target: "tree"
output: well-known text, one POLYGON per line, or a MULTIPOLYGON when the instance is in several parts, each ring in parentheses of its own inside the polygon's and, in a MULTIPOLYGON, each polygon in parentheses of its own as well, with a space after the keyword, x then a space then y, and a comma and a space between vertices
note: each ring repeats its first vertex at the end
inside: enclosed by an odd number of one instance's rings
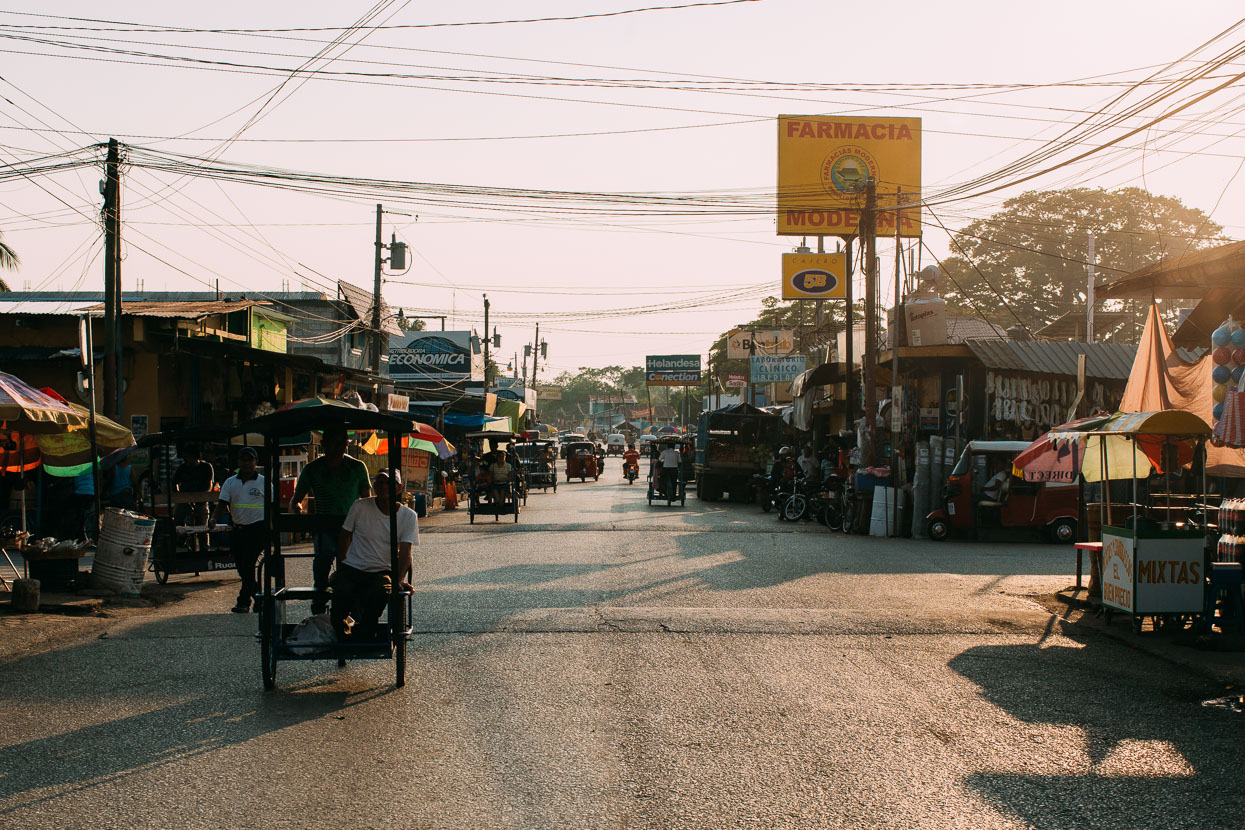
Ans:
POLYGON ((643 367, 633 367, 628 369, 615 365, 599 368, 581 367, 574 372, 563 372, 554 379, 552 386, 561 387, 561 400, 549 402, 543 406, 542 416, 549 421, 559 420, 579 423, 589 413, 589 399, 591 395, 607 395, 616 396, 620 404, 626 398, 636 394, 632 386, 638 377, 642 390, 644 374, 643 367))
MULTIPOLYGON (((11 270, 16 270, 20 264, 20 259, 14 250, 0 239, 0 268, 11 270)), ((6 281, 0 278, 0 290, 9 291, 10 288, 6 281)))
POLYGON ((941 293, 956 313, 979 315, 1007 328, 1021 323, 1033 332, 1067 312, 1084 310, 1087 275, 1088 237, 1093 234, 1099 283, 1129 273, 1166 257, 1177 257, 1186 251, 1221 243, 1223 228, 1201 211, 1171 197, 1154 195, 1140 188, 1132 187, 1113 191, 1085 188, 1027 192, 1005 202, 1001 210, 987 218, 976 220, 954 234, 953 255, 945 261, 941 293))

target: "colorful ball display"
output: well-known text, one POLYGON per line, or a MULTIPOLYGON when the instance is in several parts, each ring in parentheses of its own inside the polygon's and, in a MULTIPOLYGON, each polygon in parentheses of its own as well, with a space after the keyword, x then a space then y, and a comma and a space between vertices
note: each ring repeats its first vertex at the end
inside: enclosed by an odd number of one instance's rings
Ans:
POLYGON ((1221 346, 1214 349, 1212 355, 1213 362, 1217 365, 1227 365, 1232 359, 1232 350, 1225 346, 1221 346))
POLYGON ((1218 328, 1212 333, 1212 345, 1216 347, 1226 346, 1230 344, 1231 340, 1231 333, 1226 325, 1218 328))
POLYGON ((1215 384, 1212 390, 1213 400, 1218 403, 1222 403, 1225 399, 1227 394, 1227 385, 1220 383, 1222 384, 1215 384))
POLYGON ((1231 354, 1231 362, 1238 365, 1245 365, 1245 348, 1237 348, 1231 354))
POLYGON ((1239 327, 1231 333, 1230 338, 1231 345, 1239 349, 1245 347, 1245 328, 1239 327))
POLYGON ((1231 371, 1227 366, 1219 365, 1220 366, 1215 366, 1212 372, 1212 379, 1215 384, 1226 384, 1231 376, 1231 371))
POLYGON ((1222 416, 1224 408, 1224 403, 1218 403, 1213 406, 1212 412, 1212 416, 1214 420, 1218 421, 1222 416))
POLYGON ((1245 374, 1245 366, 1239 365, 1231 371, 1231 379, 1233 384, 1239 386, 1241 381, 1242 375, 1245 374))

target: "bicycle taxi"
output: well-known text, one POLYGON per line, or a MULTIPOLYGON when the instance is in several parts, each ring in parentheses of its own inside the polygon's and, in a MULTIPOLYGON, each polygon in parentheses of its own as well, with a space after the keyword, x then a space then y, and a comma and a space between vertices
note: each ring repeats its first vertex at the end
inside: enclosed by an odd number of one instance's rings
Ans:
POLYGON ((558 453, 555 442, 546 440, 532 440, 515 444, 515 449, 527 488, 539 488, 544 492, 551 488, 557 493, 557 481, 556 460, 558 453))
POLYGON ((504 515, 513 515, 513 522, 518 523, 521 506, 526 504, 526 482, 522 468, 514 458, 518 436, 512 432, 484 431, 466 435, 471 448, 471 461, 468 473, 468 510, 470 523, 474 523, 476 515, 493 515, 496 523, 504 515), (503 451, 510 470, 506 482, 494 482, 495 475, 489 470, 499 459, 503 451))
MULTIPOLYGON (((292 559, 310 559, 314 554, 285 552, 283 538, 288 534, 340 527, 343 516, 281 512, 279 475, 265 477, 265 522, 269 546, 261 565, 260 591, 257 595, 262 678, 265 689, 274 689, 278 663, 285 661, 334 660, 342 667, 349 660, 392 659, 395 663, 395 685, 405 684, 406 644, 411 631, 412 592, 401 590, 401 580, 394 578, 386 609, 375 629, 374 640, 363 642, 323 642, 310 644, 293 636, 300 624, 291 621, 296 603, 332 601, 332 588, 320 592, 313 587, 290 585, 287 580, 286 563, 292 559)), ((322 430, 375 431, 385 433, 388 440, 387 468, 392 481, 401 464, 400 438, 413 429, 409 418, 359 409, 345 405, 326 405, 282 410, 235 426, 236 434, 258 434, 264 439, 259 459, 265 470, 278 469, 282 438, 322 430)), ((397 510, 389 511, 389 549, 392 574, 399 573, 397 510)))
POLYGON ((650 463, 648 475, 648 485, 647 500, 649 505, 665 500, 668 507, 676 500, 684 507, 686 503, 687 465, 694 454, 691 441, 680 435, 662 435, 649 442, 650 463), (667 487, 663 481, 662 468, 658 465, 662 451, 672 448, 680 453, 680 462, 677 468, 677 475, 673 486, 667 487))

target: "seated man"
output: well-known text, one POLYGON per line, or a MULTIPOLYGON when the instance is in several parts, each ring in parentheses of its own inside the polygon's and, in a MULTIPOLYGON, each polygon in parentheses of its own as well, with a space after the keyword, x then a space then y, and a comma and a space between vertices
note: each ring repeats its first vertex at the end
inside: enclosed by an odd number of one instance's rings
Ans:
POLYGON ((373 478, 375 497, 358 499, 351 507, 343 523, 338 548, 331 607, 331 619, 339 640, 369 642, 378 641, 377 623, 388 602, 394 577, 390 553, 390 512, 397 510, 398 578, 402 590, 412 590, 408 579, 412 570, 412 547, 418 545, 418 518, 415 511, 399 503, 403 485, 400 473, 394 470, 395 480, 390 484, 390 470, 382 470, 373 478), (348 616, 355 620, 348 634, 345 621, 348 616))
POLYGON ((488 491, 489 500, 494 503, 504 502, 509 491, 513 472, 505 450, 500 449, 495 451, 493 460, 487 468, 488 478, 488 491))

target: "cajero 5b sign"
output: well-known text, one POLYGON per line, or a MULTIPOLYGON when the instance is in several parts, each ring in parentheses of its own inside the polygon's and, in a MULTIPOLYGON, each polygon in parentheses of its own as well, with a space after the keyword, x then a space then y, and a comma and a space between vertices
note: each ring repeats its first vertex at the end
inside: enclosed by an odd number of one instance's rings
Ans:
POLYGON ((846 258, 844 253, 818 254, 807 254, 789 253, 782 256, 782 299, 846 299, 846 258))
MULTIPOLYGON (((921 187, 921 121, 917 118, 859 118, 779 115, 778 120, 778 235, 856 235, 865 197, 865 184, 871 177, 876 183, 879 236, 894 236, 898 206, 919 203, 921 187)), ((918 238, 922 233, 919 207, 901 211, 899 235, 918 238)))

